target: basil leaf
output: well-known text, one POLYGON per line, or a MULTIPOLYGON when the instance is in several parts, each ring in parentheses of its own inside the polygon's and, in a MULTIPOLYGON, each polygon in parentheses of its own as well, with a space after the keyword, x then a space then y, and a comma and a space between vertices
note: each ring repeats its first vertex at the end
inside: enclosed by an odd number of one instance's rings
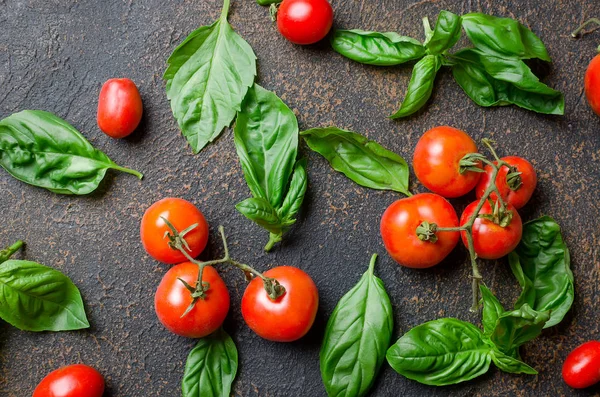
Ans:
POLYGON ((437 55, 441 54, 455 45, 460 38, 461 32, 461 17, 448 11, 442 10, 439 15, 434 29, 425 44, 428 54, 437 55))
POLYGON ((462 25, 467 35, 473 44, 478 48, 490 54, 496 54, 500 56, 515 56, 521 59, 525 59, 538 58, 542 60, 550 62, 551 60, 543 43, 534 33, 518 22, 509 18, 500 18, 479 13, 471 13, 462 16, 462 25))
POLYGON ((413 60, 419 59, 425 55, 425 49, 420 42, 412 38, 399 35, 393 32, 381 33, 354 29, 356 30, 335 30, 331 38, 331 45, 335 51, 348 58, 360 63, 381 66, 389 66, 398 65, 413 60))
POLYGON ((230 396, 232 384, 236 375, 238 364, 238 353, 235 344, 229 335, 221 328, 210 335, 199 340, 197 344, 190 353, 187 360, 184 375, 182 382, 182 397, 195 397, 199 396, 208 397, 217 397, 230 396))
POLYGON ((485 285, 481 284, 480 287, 483 304, 482 322, 484 330, 484 335, 488 337, 492 334, 495 328, 498 319, 505 311, 502 305, 499 301, 485 285))
POLYGON ((276 210, 272 207, 270 203, 264 199, 259 197, 260 198, 249 198, 237 204, 236 209, 246 217, 273 234, 282 235, 282 222, 276 210))
POLYGON ((523 304, 519 309, 509 312, 504 313, 498 318, 494 330, 490 336, 490 339, 501 352, 512 357, 519 358, 518 350, 519 346, 537 337, 541 332, 550 317, 549 312, 540 312, 533 309, 527 304, 523 304))
POLYGON ((298 213, 303 202, 308 183, 308 179, 306 170, 307 160, 304 158, 296 162, 296 163, 288 192, 281 207, 277 211, 279 216, 286 221, 294 223, 296 214, 298 213))
POLYGON ((505 372, 519 374, 523 373, 524 374, 537 375, 538 373, 535 369, 520 360, 516 358, 511 357, 500 352, 495 349, 491 351, 491 356, 494 363, 498 368, 505 372))
POLYGON ((381 280, 374 275, 374 267, 377 255, 373 255, 368 270, 351 290, 340 299, 328 321, 322 346, 320 352, 320 365, 322 377, 328 396, 365 396, 372 385, 384 359, 391 339, 393 328, 392 304, 381 280))
POLYGON ((511 268, 523 290, 515 305, 518 308, 526 304, 538 311, 550 311, 550 319, 545 325, 545 329, 560 323, 570 308, 574 300, 574 280, 570 265, 570 258, 569 251, 563 240, 559 226, 551 217, 542 217, 536 220, 524 224, 522 240, 516 250, 508 256, 511 268))
POLYGON ((84 195, 95 190, 104 177, 108 169, 114 169, 135 175, 141 179, 142 175, 136 171, 121 167, 116 164, 102 152, 96 149, 70 124, 49 112, 37 110, 26 110, 7 117, 0 121, 0 165, 14 177, 23 182, 50 190, 54 193, 84 195))
POLYGON ((31 331, 62 331, 83 329, 89 327, 82 299, 78 289, 67 276, 56 270, 34 262, 19 260, 8 260, 0 265, 0 317, 5 321, 22 330, 31 331))
POLYGON ((184 135, 196 154, 209 143, 218 137, 224 128, 230 125, 239 109, 248 89, 253 83, 256 73, 256 57, 251 47, 232 28, 227 19, 229 0, 225 0, 223 10, 219 19, 209 26, 202 26, 190 34, 174 51, 168 60, 168 67, 163 77, 167 82, 166 89, 173 113, 184 135))
POLYGON ((482 332, 472 324, 452 318, 444 318, 425 323, 410 330, 395 343, 387 352, 387 360, 392 368, 406 377, 424 384, 440 386, 454 384, 472 379, 483 374, 488 371, 491 360, 491 348, 484 342, 482 332))
POLYGON ((359 185, 380 190, 393 190, 408 195, 409 172, 408 165, 402 157, 384 148, 376 142, 371 141, 359 134, 334 127, 316 128, 301 132, 301 135, 311 149, 326 158, 335 170, 341 172, 359 185))
POLYGON ((389 118, 395 119, 408 116, 416 112, 425 105, 432 93, 436 75, 442 64, 440 56, 434 55, 427 55, 415 64, 404 101, 402 103, 400 109, 389 118))
POLYGON ((511 104, 530 110, 545 114, 564 114, 564 96, 559 92, 551 89, 539 81, 525 64, 518 60, 500 61, 498 65, 494 65, 492 59, 498 59, 491 56, 487 61, 488 67, 499 77, 507 80, 511 79, 515 82, 498 80, 490 75, 485 68, 482 59, 488 57, 473 49, 465 49, 454 54, 453 58, 456 62, 452 67, 453 77, 469 97, 480 106, 505 106, 511 104), (508 65, 506 70, 502 70, 502 64, 508 65))

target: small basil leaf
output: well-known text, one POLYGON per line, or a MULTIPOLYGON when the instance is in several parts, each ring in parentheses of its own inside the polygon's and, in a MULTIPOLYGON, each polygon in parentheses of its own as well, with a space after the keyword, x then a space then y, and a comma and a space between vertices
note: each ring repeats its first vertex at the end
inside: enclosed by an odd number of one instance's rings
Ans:
POLYGON ((491 353, 492 360, 497 367, 503 371, 508 373, 537 375, 538 373, 535 369, 520 360, 516 358, 511 357, 502 353, 497 350, 492 350, 491 353))
POLYGON ((391 302, 382 281, 374 275, 374 266, 377 255, 373 255, 368 271, 364 274, 360 280, 338 303, 328 321, 322 346, 320 352, 320 365, 322 377, 328 396, 365 396, 372 386, 376 376, 386 355, 386 351, 390 343, 393 329, 393 319, 391 302))
POLYGON ((415 64, 404 101, 402 103, 400 109, 389 118, 395 119, 408 116, 416 112, 425 105, 432 93, 436 75, 442 64, 440 56, 432 55, 427 55, 415 64))
POLYGON ((195 397, 199 396, 208 397, 219 397, 230 396, 231 392, 231 386, 236 375, 238 364, 238 353, 235 344, 231 338, 223 329, 219 329, 212 334, 199 340, 197 344, 190 353, 187 359, 184 375, 182 382, 182 397, 195 397))
POLYGON ((288 192, 281 207, 277 210, 278 216, 288 222, 295 222, 295 217, 299 211, 305 196, 308 183, 308 179, 306 170, 307 160, 304 158, 297 162, 293 172, 288 192))
POLYGON ((19 260, 9 260, 0 265, 0 317, 5 321, 22 330, 31 331, 62 331, 83 329, 89 327, 82 299, 78 289, 67 276, 56 270, 34 262, 19 260))
POLYGON ((262 198, 249 198, 236 205, 236 209, 246 217, 265 229, 270 232, 276 234, 282 234, 282 222, 278 215, 276 210, 273 208, 269 202, 262 198))
POLYGON ((483 303, 482 323, 484 328, 484 335, 488 337, 492 334, 495 328, 498 319, 505 311, 502 305, 499 301, 485 285, 481 284, 480 287, 483 303))
POLYGON ((518 22, 509 18, 500 18, 479 13, 471 13, 462 16, 462 24, 468 37, 476 47, 488 53, 492 53, 501 56, 515 56, 522 59, 538 58, 550 62, 551 60, 543 43, 534 33, 518 22))
POLYGON ((428 54, 438 55, 451 48, 460 39, 461 31, 461 17, 448 11, 442 10, 439 15, 434 29, 429 39, 425 44, 428 54))
POLYGON ((419 59, 425 55, 425 49, 422 44, 418 41, 409 37, 401 36, 396 33, 391 32, 383 33, 359 30, 335 30, 331 38, 331 43, 334 50, 344 56, 357 62, 379 66, 387 66, 398 65, 413 60, 419 59))
POLYGON ((410 195, 408 190, 409 174, 408 165, 402 157, 384 148, 374 141, 370 141, 362 135, 333 127, 317 128, 304 131, 300 134, 312 150, 324 156, 335 170, 341 172, 349 178, 360 185, 375 189, 397 191, 406 195, 410 195))
POLYGON ((83 195, 88 194, 95 190, 104 177, 108 169, 114 169, 135 175, 141 179, 142 175, 136 171, 118 166, 104 153, 96 149, 70 124, 49 112, 34 110, 26 110, 14 114, 0 121, 0 165, 14 177, 23 182, 50 190, 54 193, 83 195))
POLYGON ((166 86, 167 96, 170 101, 173 114, 187 140, 196 154, 218 137, 224 128, 231 124, 249 88, 253 83, 256 73, 256 57, 250 45, 238 35, 227 21, 228 6, 226 7, 217 21, 208 26, 202 26, 190 34, 174 51, 168 60, 168 67, 163 77, 167 82, 166 86))
POLYGON ((545 329, 560 323, 571 307, 574 300, 574 281, 573 274, 570 268, 570 258, 569 251, 563 240, 559 226, 551 217, 543 217, 524 224, 522 240, 516 250, 508 256, 511 268, 523 290, 515 305, 518 308, 526 304, 539 311, 550 311, 550 320, 546 323, 545 329))
POLYGON ((444 318, 425 323, 410 330, 395 343, 387 352, 387 361, 394 370, 408 378, 424 384, 439 386, 454 384, 472 379, 487 372, 491 361, 491 347, 486 344, 481 331, 472 324, 452 318, 444 318))
POLYGON ((237 118, 234 130, 234 139, 239 159, 248 185, 254 197, 260 197, 266 199, 275 209, 279 208, 282 204, 296 160, 298 141, 298 124, 294 113, 286 106, 284 102, 273 93, 264 89, 258 85, 254 85, 248 92, 237 118))
POLYGON ((503 313, 498 319, 495 327, 489 338, 501 352, 507 355, 518 358, 518 348, 523 344, 537 337, 541 332, 550 317, 549 312, 540 312, 533 309, 527 304, 523 304, 519 309, 509 312, 503 313))

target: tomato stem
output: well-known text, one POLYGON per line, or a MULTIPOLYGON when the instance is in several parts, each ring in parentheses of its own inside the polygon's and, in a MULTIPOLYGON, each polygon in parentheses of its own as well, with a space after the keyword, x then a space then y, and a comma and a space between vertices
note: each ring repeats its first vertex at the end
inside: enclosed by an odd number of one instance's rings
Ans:
MULTIPOLYGON (((585 22, 581 25, 574 31, 571 34, 572 37, 575 38, 579 37, 580 35, 582 36, 588 33, 592 32, 600 27, 600 20, 599 18, 592 18, 585 22), (595 28, 588 32, 582 32, 586 27, 591 24, 595 24, 599 25, 599 26, 595 28)), ((599 50, 600 52, 600 48, 599 46, 599 50)))
POLYGON ((0 264, 10 259, 10 257, 20 249, 21 249, 24 244, 23 240, 19 240, 13 244, 5 249, 0 251, 0 264))

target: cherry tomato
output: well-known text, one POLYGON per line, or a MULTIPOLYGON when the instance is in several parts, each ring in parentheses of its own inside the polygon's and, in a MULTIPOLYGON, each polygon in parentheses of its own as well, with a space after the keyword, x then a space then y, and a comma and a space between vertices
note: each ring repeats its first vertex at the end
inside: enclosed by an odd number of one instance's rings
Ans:
POLYGON ((188 254, 193 258, 197 257, 207 245, 209 232, 208 224, 201 211, 191 203, 185 200, 177 198, 165 198, 155 203, 147 209, 142 218, 140 232, 143 245, 148 254, 158 261, 169 264, 181 263, 187 259, 181 252, 170 247, 168 238, 165 237, 165 232, 172 232, 163 219, 166 219, 180 232, 195 224, 199 225, 185 234, 184 238, 190 248, 188 254))
POLYGON ((327 0, 283 0, 281 3, 277 13, 277 25, 281 34, 292 43, 304 45, 313 44, 321 40, 327 35, 331 28, 333 23, 333 9, 327 0))
MULTIPOLYGON (((505 166, 501 167, 496 178, 496 185, 503 199, 507 202, 511 204, 517 209, 523 208, 533 195, 537 182, 537 175, 531 163, 523 158, 515 156, 509 156, 501 159, 510 165, 516 168, 516 172, 522 173, 509 182, 507 178, 510 172, 509 168, 505 166), (512 184, 516 189, 511 188, 512 184)), ((476 188, 476 198, 481 198, 490 184, 493 168, 487 164, 476 188)), ((490 197, 495 201, 497 197, 496 193, 492 193, 490 197)))
POLYGON ((585 75, 584 84, 586 96, 589 103, 591 107, 596 114, 600 116, 600 55, 596 55, 592 60, 589 65, 585 75))
POLYGON ((257 277, 250 282, 246 289, 242 299, 242 315, 248 326, 258 335, 265 339, 278 342, 291 342, 299 339, 305 335, 313 325, 317 312, 319 299, 317 287, 309 275, 298 268, 287 266, 281 266, 266 271, 264 276, 276 279, 286 290, 284 294, 275 300, 271 300, 265 290, 263 280, 257 277))
POLYGON ((567 357, 563 365, 562 372, 563 379, 570 387, 578 389, 586 388, 600 382, 600 341, 591 341, 583 344, 572 351, 567 357))
MULTIPOLYGON (((478 217, 474 222, 472 232, 474 247, 479 258, 492 260, 503 257, 514 250, 520 241, 522 234, 522 222, 519 213, 511 204, 507 204, 507 211, 512 211, 512 219, 510 223, 507 227, 503 227, 490 220, 478 217)), ((461 226, 466 224, 475 211, 480 202, 476 201, 467 206, 462 215, 460 222, 461 226)), ((493 214, 493 208, 487 200, 479 212, 479 214, 493 214)), ((466 232, 461 232, 462 242, 468 247, 466 232)))
POLYGON ((39 384, 34 391, 32 397, 102 397, 105 386, 103 376, 96 370, 88 366, 81 364, 76 364, 63 367, 52 372, 45 377, 39 384))
MULTIPOLYGON (((427 131, 420 139, 414 152, 413 165, 416 176, 423 185, 431 191, 444 197, 451 198, 459 197, 471 191, 476 185, 479 180, 481 172, 467 171, 460 173, 460 161, 466 154, 478 152, 477 147, 474 141, 463 131, 447 126, 440 126, 427 131)), ((480 163, 477 167, 482 168, 480 163)))
POLYGON ((430 193, 423 193, 399 200, 391 204, 384 213, 381 220, 380 230, 383 241, 387 251, 392 258, 401 265, 412 268, 427 268, 438 264, 453 250, 457 243, 459 238, 458 232, 436 232, 437 241, 422 241, 417 234, 417 229, 424 221, 435 224, 440 227, 458 227, 458 217, 452 205, 445 199, 438 195, 430 193))
POLYGON ((102 87, 99 98, 97 117, 97 121, 99 126, 102 131, 111 137, 116 138, 123 138, 131 134, 137 127, 141 120, 143 111, 142 102, 139 92, 134 82, 126 78, 108 80, 102 87))
POLYGON ((203 282, 209 283, 209 288, 205 293, 204 299, 198 299, 193 308, 186 315, 182 317, 192 301, 191 293, 180 280, 183 280, 192 287, 196 286, 199 269, 197 265, 191 262, 186 262, 175 266, 167 272, 160 283, 155 295, 155 310, 159 320, 170 331, 178 335, 191 338, 201 338, 214 332, 221 326, 227 315, 230 305, 230 297, 226 285, 215 269, 209 265, 205 267, 203 273, 203 282))

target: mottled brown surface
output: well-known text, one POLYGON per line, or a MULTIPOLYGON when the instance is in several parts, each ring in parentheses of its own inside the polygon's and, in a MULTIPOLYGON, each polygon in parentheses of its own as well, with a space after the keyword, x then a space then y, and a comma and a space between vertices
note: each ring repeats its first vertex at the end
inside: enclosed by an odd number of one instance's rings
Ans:
MULTIPOLYGON (((240 353, 240 369, 233 389, 238 396, 325 396, 319 375, 318 350, 326 319, 340 297, 360 278, 373 251, 382 254, 376 270, 386 284, 394 306, 397 337, 416 324, 444 315, 478 322, 478 317, 469 314, 469 268, 462 248, 434 270, 416 271, 399 267, 386 255, 377 232, 380 214, 399 195, 365 189, 334 173, 323 159, 308 151, 310 184, 301 219, 283 244, 267 255, 262 252, 267 234, 236 212, 234 204, 249 196, 236 156, 230 131, 196 157, 191 154, 172 117, 161 77, 168 55, 187 34, 200 25, 212 22, 220 13, 221 0, 78 0, 0 0, 0 118, 23 109, 42 109, 54 112, 79 128, 91 142, 121 164, 145 172, 143 183, 128 175, 111 173, 97 192, 87 197, 60 196, 18 182, 0 169, 1 212, 0 246, 21 238, 27 241, 27 250, 19 255, 58 268, 70 276, 82 291, 92 326, 88 331, 33 334, 0 323, 0 396, 28 396, 44 374, 67 363, 82 362, 96 366, 107 378, 109 396, 178 396, 185 358, 195 342, 172 335, 159 324, 153 310, 153 292, 167 268, 148 257, 139 242, 138 226, 145 207, 167 195, 189 199, 201 208, 212 226, 209 256, 221 254, 215 226, 224 224, 229 235, 232 255, 261 269, 284 264, 300 266, 314 277, 322 294, 317 323, 307 338, 294 344, 275 344, 260 339, 245 326, 238 309, 245 282, 235 270, 224 274, 232 293, 232 309, 225 327, 234 337, 240 353), (142 127, 128 140, 114 141, 98 131, 94 117, 99 86, 109 77, 130 77, 139 85, 146 109, 142 127)), ((441 0, 333 0, 337 27, 393 30, 422 39, 421 16, 435 17, 441 8, 460 13, 479 11, 518 18, 542 38, 555 61, 545 81, 566 93, 567 113, 564 117, 542 116, 513 107, 484 109, 473 104, 444 70, 438 78, 434 99, 425 111, 405 121, 390 121, 384 117, 395 110, 410 78, 409 67, 379 68, 358 65, 334 53, 326 43, 311 47, 295 47, 281 38, 267 19, 267 11, 250 0, 233 0, 230 20, 237 31, 252 45, 259 59, 259 83, 279 94, 297 114, 302 127, 334 125, 359 131, 409 159, 419 135, 435 125, 446 124, 468 131, 475 138, 490 137, 498 141, 501 153, 528 157, 539 170, 540 184, 532 202, 522 213, 526 220, 545 213, 558 219, 571 249, 577 294, 573 310, 565 321, 522 349, 525 360, 541 372, 539 376, 514 376, 492 369, 487 375, 466 384, 444 388, 427 387, 405 379, 385 365, 372 396, 423 395, 485 396, 594 395, 600 388, 575 393, 560 380, 560 367, 568 352, 583 341, 599 337, 599 203, 600 118, 593 115, 582 96, 583 72, 600 39, 599 33, 575 42, 567 34, 580 22, 599 13, 596 0, 517 1, 441 0)), ((482 265, 485 280, 508 307, 517 294, 517 284, 504 261, 482 265)), ((424 190, 413 181, 414 191, 424 190)))

